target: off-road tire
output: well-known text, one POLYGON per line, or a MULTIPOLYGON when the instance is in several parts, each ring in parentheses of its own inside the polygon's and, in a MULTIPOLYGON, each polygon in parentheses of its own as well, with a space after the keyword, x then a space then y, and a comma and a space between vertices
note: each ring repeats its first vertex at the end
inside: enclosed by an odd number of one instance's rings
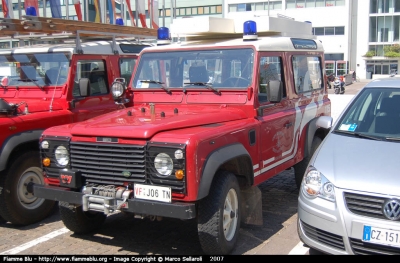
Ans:
POLYGON ((211 255, 220 255, 229 254, 235 246, 239 233, 241 216, 240 201, 241 201, 239 184, 235 176, 231 172, 223 171, 216 174, 209 192, 208 196, 200 201, 198 207, 198 220, 197 224, 199 240, 202 248, 205 253, 211 255), (230 222, 229 226, 227 228, 227 233, 224 232, 224 212, 225 210, 225 223, 230 222), (228 213, 230 217, 226 217, 228 213))
POLYGON ((107 217, 104 213, 98 212, 92 212, 90 211, 86 212, 82 210, 82 206, 76 207, 66 202, 60 201, 59 204, 59 211, 61 219, 66 227, 70 230, 76 234, 85 234, 96 231, 96 230, 100 229, 107 217))
POLYGON ((40 221, 47 217, 51 212, 55 203, 54 201, 34 197, 33 194, 27 192, 27 183, 32 182, 39 184, 44 184, 43 172, 41 168, 39 152, 33 151, 28 151, 15 158, 12 162, 9 169, 0 178, 0 216, 5 220, 15 225, 29 225, 40 221))
POLYGON ((295 174, 295 179, 297 187, 300 188, 302 180, 303 180, 304 172, 305 174, 309 162, 312 156, 320 144, 321 144, 322 140, 320 137, 316 136, 314 136, 311 148, 311 151, 308 156, 294 166, 295 174))

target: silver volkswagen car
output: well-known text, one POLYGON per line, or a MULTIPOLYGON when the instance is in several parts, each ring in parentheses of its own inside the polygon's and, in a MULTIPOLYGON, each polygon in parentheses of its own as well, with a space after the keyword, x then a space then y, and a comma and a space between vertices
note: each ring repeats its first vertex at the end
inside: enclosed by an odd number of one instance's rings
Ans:
POLYGON ((333 126, 331 117, 320 117, 317 122, 317 126, 331 130, 322 142, 311 159, 303 178, 299 194, 298 205, 298 233, 301 241, 312 249, 329 254, 400 254, 400 78, 389 78, 371 81, 351 101, 333 126))

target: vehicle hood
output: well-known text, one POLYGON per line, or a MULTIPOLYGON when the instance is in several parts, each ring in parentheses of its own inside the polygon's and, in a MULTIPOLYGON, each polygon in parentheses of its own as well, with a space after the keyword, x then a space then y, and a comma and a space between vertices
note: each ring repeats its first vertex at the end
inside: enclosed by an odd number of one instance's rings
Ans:
POLYGON ((239 109, 226 107, 216 107, 210 108, 200 107, 179 109, 178 113, 174 113, 174 109, 158 106, 157 110, 155 114, 150 114, 150 109, 146 108, 144 113, 140 110, 131 108, 117 111, 90 119, 80 123, 75 124, 71 129, 72 136, 94 136, 116 137, 135 138, 141 138, 146 139, 150 138, 155 134, 162 131, 191 127, 215 123, 225 122, 247 118, 245 112, 239 109))
POLYGON ((383 193, 391 195, 399 195, 400 177, 400 163, 397 159, 400 154, 400 142, 386 141, 377 141, 349 136, 330 133, 324 140, 314 157, 312 162, 315 168, 319 170, 326 178, 338 188, 375 193, 383 193))

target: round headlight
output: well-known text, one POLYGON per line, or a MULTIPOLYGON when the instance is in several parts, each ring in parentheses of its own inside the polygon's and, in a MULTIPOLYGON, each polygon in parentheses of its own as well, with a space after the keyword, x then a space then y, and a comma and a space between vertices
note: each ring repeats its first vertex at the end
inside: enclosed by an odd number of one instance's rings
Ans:
POLYGON ((161 153, 157 155, 154 161, 154 165, 158 173, 162 175, 167 175, 165 176, 171 175, 173 168, 173 161, 168 154, 162 153, 161 153))
POLYGON ((179 149, 175 151, 174 155, 176 159, 183 159, 183 151, 179 149))
POLYGON ((49 147, 49 142, 47 141, 42 141, 41 144, 41 148, 44 149, 48 149, 49 147))
POLYGON ((119 98, 120 97, 124 94, 125 90, 125 84, 123 82, 115 81, 112 85, 112 93, 115 98, 119 98))
POLYGON ((59 165, 66 166, 69 162, 69 154, 67 148, 63 146, 58 146, 55 151, 55 156, 56 160, 59 165))

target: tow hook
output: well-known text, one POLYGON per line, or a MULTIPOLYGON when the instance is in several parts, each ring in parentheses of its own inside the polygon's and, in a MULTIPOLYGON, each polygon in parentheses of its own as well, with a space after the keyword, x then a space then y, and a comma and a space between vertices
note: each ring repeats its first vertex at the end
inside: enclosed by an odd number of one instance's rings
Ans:
POLYGON ((35 183, 31 182, 29 182, 26 186, 26 188, 27 192, 34 195, 34 190, 33 192, 34 187, 33 187, 35 183))

